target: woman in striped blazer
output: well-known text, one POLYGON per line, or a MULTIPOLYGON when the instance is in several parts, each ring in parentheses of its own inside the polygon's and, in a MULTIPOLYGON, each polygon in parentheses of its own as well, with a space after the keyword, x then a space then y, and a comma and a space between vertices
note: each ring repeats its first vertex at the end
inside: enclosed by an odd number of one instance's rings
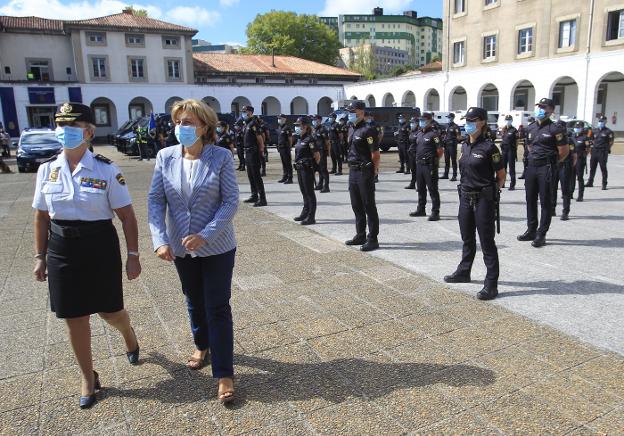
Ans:
POLYGON ((175 103, 171 113, 179 145, 163 149, 158 153, 148 198, 149 223, 155 252, 160 259, 174 262, 187 303, 193 337, 197 349, 187 362, 189 369, 200 369, 210 355, 213 377, 218 378, 218 399, 224 403, 234 399, 233 373, 233 327, 230 303, 231 285, 236 247, 233 225, 233 219, 238 207, 239 194, 232 155, 229 151, 214 145, 215 131, 218 120, 214 111, 201 101, 190 99, 175 103))

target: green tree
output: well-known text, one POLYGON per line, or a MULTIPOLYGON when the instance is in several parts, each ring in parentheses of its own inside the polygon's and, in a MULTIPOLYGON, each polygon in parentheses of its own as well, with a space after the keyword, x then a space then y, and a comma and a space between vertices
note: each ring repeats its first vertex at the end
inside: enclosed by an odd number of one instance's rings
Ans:
POLYGON ((441 61, 441 56, 439 55, 434 55, 431 60, 432 63, 435 62, 441 61))
POLYGON ((263 14, 258 14, 252 22, 248 24, 246 32, 247 36, 247 47, 241 52, 251 54, 271 54, 274 49, 276 55, 294 56, 313 61, 333 65, 338 57, 340 45, 338 38, 334 30, 322 23, 316 16, 283 11, 273 11, 263 14))
POLYGON ((146 9, 141 9, 135 8, 133 5, 129 5, 124 9, 132 11, 133 14, 137 16, 148 17, 148 13, 146 9))
POLYGON ((359 45, 354 50, 354 59, 350 66, 351 70, 362 75, 363 78, 367 80, 374 80, 377 76, 377 60, 371 46, 366 44, 364 39, 362 39, 359 45))

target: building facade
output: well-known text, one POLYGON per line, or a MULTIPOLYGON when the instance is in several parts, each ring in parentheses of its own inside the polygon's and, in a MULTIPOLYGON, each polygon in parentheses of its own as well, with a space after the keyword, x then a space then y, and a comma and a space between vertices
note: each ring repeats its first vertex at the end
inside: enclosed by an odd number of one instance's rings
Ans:
POLYGON ((14 138, 19 136, 21 129, 28 127, 52 127, 57 104, 66 101, 82 102, 93 107, 99 137, 115 131, 124 121, 155 112, 167 112, 175 102, 184 98, 203 99, 218 112, 237 114, 244 103, 255 105, 259 114, 276 115, 282 112, 297 114, 306 113, 330 113, 333 103, 345 98, 343 84, 359 80, 359 75, 343 69, 295 58, 209 53, 192 53, 192 39, 197 30, 135 15, 128 8, 123 13, 81 21, 50 20, 34 17, 14 17, 0 16, 0 120, 14 138))
POLYGON ((416 11, 407 11, 402 15, 383 15, 383 8, 375 8, 371 15, 341 15, 337 17, 320 17, 321 22, 334 29, 337 33, 342 46, 352 48, 363 44, 369 44, 379 47, 385 47, 409 53, 408 64, 419 66, 429 63, 435 58, 442 55, 442 19, 427 17, 418 17, 416 11))
POLYGON ((410 56, 408 52, 404 50, 400 50, 388 47, 384 47, 368 44, 363 44, 356 47, 346 47, 339 50, 339 54, 343 65, 347 68, 351 68, 355 61, 361 56, 369 56, 375 62, 375 72, 379 74, 383 74, 387 73, 394 68, 398 66, 405 66, 410 65, 410 56))
POLYGON ((422 108, 441 111, 464 110, 470 106, 481 106, 491 111, 530 110, 540 97, 551 97, 555 102, 557 115, 594 122, 600 114, 607 115, 609 127, 616 131, 624 131, 624 3, 613 0, 541 0, 445 0, 444 68, 442 72, 380 81, 364 82, 344 86, 348 97, 358 97, 378 106, 400 104, 409 101, 422 108))

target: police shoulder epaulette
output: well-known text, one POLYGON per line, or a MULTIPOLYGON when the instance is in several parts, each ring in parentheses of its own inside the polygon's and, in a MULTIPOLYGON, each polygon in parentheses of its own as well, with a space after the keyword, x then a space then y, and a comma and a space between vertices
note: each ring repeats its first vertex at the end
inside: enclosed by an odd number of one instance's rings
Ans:
POLYGON ((113 161, 106 157, 100 154, 97 154, 93 157, 97 160, 103 162, 107 164, 111 164, 113 161))

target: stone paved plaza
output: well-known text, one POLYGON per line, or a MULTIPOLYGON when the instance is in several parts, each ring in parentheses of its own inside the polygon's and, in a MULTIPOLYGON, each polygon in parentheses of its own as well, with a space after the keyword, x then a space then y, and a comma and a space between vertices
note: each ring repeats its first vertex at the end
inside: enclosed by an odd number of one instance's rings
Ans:
MULTIPOLYGON (((441 181, 443 221, 432 223, 406 215, 415 207, 415 191, 402 190, 409 176, 394 174, 396 153, 385 153, 378 191, 382 248, 370 255, 341 244, 354 230, 346 186, 347 176, 332 177, 331 194, 319 194, 317 225, 305 228, 293 222, 302 201, 296 186, 277 184, 279 162, 272 151, 267 182, 268 208, 257 209, 241 204, 235 223, 239 243, 233 288, 237 403, 227 409, 216 402, 216 385, 207 367, 196 373, 183 366, 193 349, 185 306, 175 268, 153 256, 146 219, 146 196, 153 165, 120 155, 110 146, 97 149, 120 165, 130 186, 140 226, 143 275, 137 280, 125 283, 125 300, 141 344, 142 365, 129 366, 121 337, 96 317, 92 318, 94 360, 104 386, 93 409, 78 410, 79 375, 63 326, 49 311, 46 285, 32 279, 32 196, 35 174, 0 175, 0 434, 8 434, 312 434, 624 434, 624 273, 621 267, 623 250, 624 158, 614 155, 610 161, 610 190, 588 189, 585 203, 573 203, 570 222, 553 221, 548 245, 538 251, 514 239, 524 229, 522 181, 517 192, 503 192, 503 232, 497 237, 501 260, 501 299, 484 303, 473 298, 483 276, 481 255, 478 251, 472 284, 450 288, 441 282, 441 276, 452 271, 461 256, 453 183, 441 181)), ((241 172, 241 199, 249 192, 241 172)))

